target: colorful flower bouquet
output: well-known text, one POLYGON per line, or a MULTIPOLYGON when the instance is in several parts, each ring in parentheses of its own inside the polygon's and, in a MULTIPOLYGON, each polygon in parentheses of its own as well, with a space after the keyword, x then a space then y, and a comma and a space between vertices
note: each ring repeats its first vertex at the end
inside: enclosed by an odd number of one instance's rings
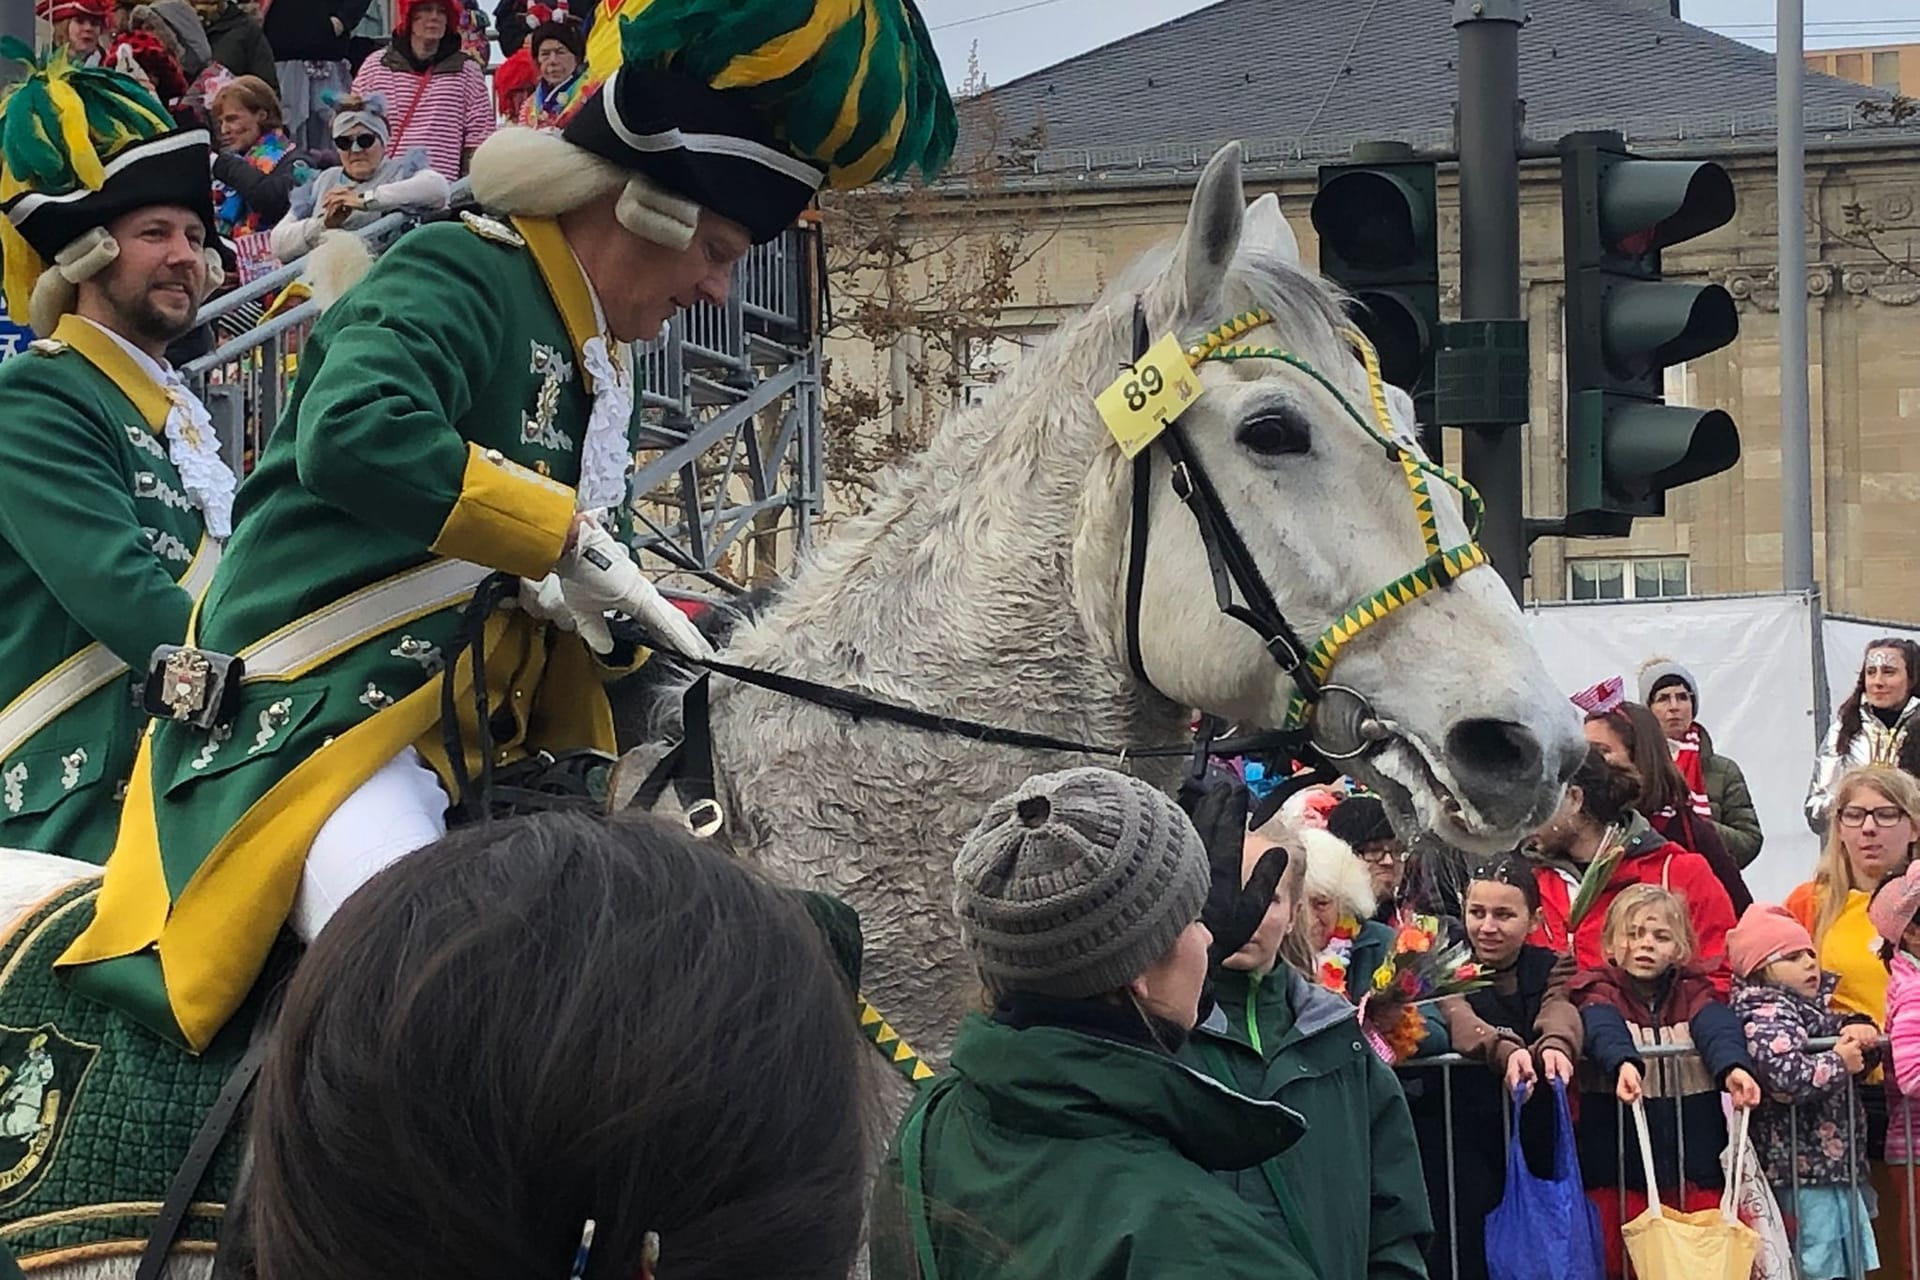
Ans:
POLYGON ((1373 973, 1370 992, 1362 1002, 1362 1024, 1375 1051, 1390 1064, 1412 1057, 1424 1036, 1424 1025, 1418 1007, 1443 997, 1470 992, 1488 985, 1491 980, 1473 958, 1469 946, 1464 942, 1447 945, 1442 942, 1440 919, 1432 916, 1411 915, 1399 923, 1391 952, 1373 973))

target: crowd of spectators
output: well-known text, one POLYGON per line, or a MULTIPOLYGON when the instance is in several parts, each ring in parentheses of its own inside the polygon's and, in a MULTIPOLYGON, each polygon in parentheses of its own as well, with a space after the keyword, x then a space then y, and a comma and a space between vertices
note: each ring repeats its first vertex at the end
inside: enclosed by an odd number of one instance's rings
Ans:
POLYGON ((582 99, 586 82, 586 31, 564 6, 501 0, 492 16, 468 0, 37 0, 42 47, 76 65, 113 67, 144 83, 183 127, 205 127, 211 138, 210 175, 219 231, 237 245, 240 263, 283 261, 312 250, 327 230, 357 231, 394 209, 420 213, 443 207, 479 144, 502 124, 558 129, 582 99), (355 115, 352 128, 335 129, 341 112, 355 115))
MULTIPOLYGON (((1874 641, 1815 768, 1807 807, 1824 849, 1782 904, 1756 902, 1744 879, 1765 838, 1742 770, 1699 725, 1700 684, 1677 662, 1649 661, 1629 702, 1624 678, 1576 696, 1591 741, 1559 811, 1511 853, 1422 852, 1452 866, 1450 896, 1428 892, 1438 872, 1414 873, 1381 801, 1348 782, 1283 790, 1236 835, 1193 816, 1214 868, 1211 893, 1173 891, 1198 875, 1196 850, 1127 842, 1167 823, 1114 817, 1160 801, 1092 769, 1032 779, 990 811, 956 860, 957 909, 986 988, 987 1012, 961 1029, 950 1084, 929 1094, 906 1119, 876 1203, 874 1275, 988 1274, 997 1242, 1020 1241, 1039 1275, 1101 1275, 1097 1257, 1163 1257, 1145 1211, 1102 1226, 1074 1189, 1108 1184, 1171 1216, 1244 1235, 1246 1208, 1270 1224, 1260 1250, 1201 1246, 1209 1266, 1331 1277, 1487 1277, 1489 1215, 1514 1193, 1506 1136, 1518 1097, 1518 1157, 1546 1181, 1570 1133, 1578 1185, 1595 1207, 1605 1275, 1631 1274, 1622 1229, 1658 1198, 1672 1209, 1718 1214, 1728 1189, 1732 1114, 1749 1113, 1755 1175, 1736 1191, 1771 1197, 1776 1231, 1803 1280, 1909 1273, 1913 1110, 1920 1091, 1920 797, 1907 740, 1920 654, 1901 641, 1874 641), (1420 1006, 1415 1039, 1403 1044, 1384 1029, 1403 1013, 1377 983, 1396 951, 1436 935, 1466 948, 1489 983, 1420 1006), (1179 1123, 1121 1099, 1172 1101, 1180 1079, 1148 1064, 1155 1054, 1183 1063, 1258 1102, 1285 1104, 1305 1129, 1185 1098, 1179 1123), (1081 953, 1081 904, 1037 889, 1071 847, 1088 912, 1141 924, 1130 952, 1081 953), (1257 926, 1222 893, 1220 844, 1244 840, 1234 883, 1270 901, 1257 926), (1215 1197, 1166 1160, 1146 1179, 1123 1151, 1178 1151, 1217 1180, 1215 1197), (1140 876, 1159 877, 1163 918, 1123 910, 1140 876), (1209 938, 1204 987, 1189 972, 1204 959, 1184 928, 1196 913, 1209 938), (1096 1117, 1113 1149, 1065 1149, 1096 1117), (1285 868, 1261 883, 1262 858, 1282 848, 1285 868), (1073 1122, 1041 1118, 1041 1101, 1077 1110, 1073 1122), (1648 1178, 1635 1131, 1643 1119, 1652 1153, 1648 1178), (1243 1127, 1235 1145, 1212 1122, 1243 1127)), ((1245 770, 1271 787, 1286 769, 1245 770)))

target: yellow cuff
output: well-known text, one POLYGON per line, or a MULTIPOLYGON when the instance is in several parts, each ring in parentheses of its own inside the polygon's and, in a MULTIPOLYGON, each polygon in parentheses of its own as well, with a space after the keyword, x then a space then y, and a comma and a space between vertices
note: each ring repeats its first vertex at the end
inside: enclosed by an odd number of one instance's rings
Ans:
POLYGON ((575 516, 576 491, 505 458, 500 452, 470 443, 460 494, 430 549, 439 554, 495 568, 524 578, 543 578, 559 560, 575 516))

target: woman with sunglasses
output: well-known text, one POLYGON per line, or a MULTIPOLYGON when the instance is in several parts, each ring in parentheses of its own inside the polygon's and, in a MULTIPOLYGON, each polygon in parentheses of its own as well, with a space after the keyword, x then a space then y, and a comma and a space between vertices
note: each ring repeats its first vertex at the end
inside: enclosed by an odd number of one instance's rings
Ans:
POLYGON ((1920 773, 1920 736, 1910 732, 1920 714, 1920 697, 1915 696, 1920 677, 1920 644, 1904 638, 1887 637, 1869 641, 1854 691, 1841 706, 1817 757, 1804 812, 1815 833, 1826 832, 1836 782, 1850 769, 1873 764, 1901 769, 1910 774, 1920 773))
MULTIPOLYGON (((1812 934, 1821 969, 1838 974, 1839 982, 1831 998, 1832 1007, 1842 1014, 1863 1014, 1882 1027, 1886 1025, 1889 970, 1878 951, 1880 936, 1867 911, 1874 891, 1888 876, 1902 873, 1920 852, 1920 783, 1907 773, 1884 764, 1848 770, 1832 788, 1829 831, 1814 878, 1789 894, 1784 907, 1812 934)), ((1867 1125, 1870 1181, 1879 1196, 1881 1215, 1874 1220, 1874 1234, 1883 1258, 1902 1256, 1901 1220, 1908 1213, 1907 1188, 1894 1177, 1884 1159, 1888 1121, 1885 1090, 1876 1087, 1861 1090, 1867 1125)))
POLYGON ((425 151, 416 148, 403 157, 389 159, 387 152, 390 129, 381 95, 363 98, 349 94, 336 102, 331 134, 340 162, 294 192, 289 213, 272 229, 271 246, 275 256, 285 263, 310 252, 328 230, 358 231, 389 212, 423 213, 447 207, 450 185, 447 178, 429 167, 425 151))

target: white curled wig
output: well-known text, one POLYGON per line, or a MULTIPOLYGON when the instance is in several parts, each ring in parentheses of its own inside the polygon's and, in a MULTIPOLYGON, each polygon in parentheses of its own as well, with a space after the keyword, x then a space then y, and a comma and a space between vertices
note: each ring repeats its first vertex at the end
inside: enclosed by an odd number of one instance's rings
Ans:
POLYGON ((474 195, 487 208, 509 215, 554 217, 614 192, 619 192, 615 213, 621 225, 634 235, 676 250, 688 247, 697 228, 700 206, 695 202, 673 194, 641 175, 619 167, 552 132, 512 126, 496 131, 474 152, 469 174, 474 195))

